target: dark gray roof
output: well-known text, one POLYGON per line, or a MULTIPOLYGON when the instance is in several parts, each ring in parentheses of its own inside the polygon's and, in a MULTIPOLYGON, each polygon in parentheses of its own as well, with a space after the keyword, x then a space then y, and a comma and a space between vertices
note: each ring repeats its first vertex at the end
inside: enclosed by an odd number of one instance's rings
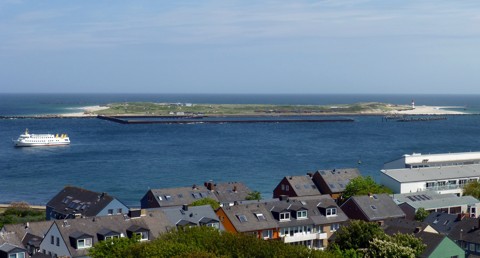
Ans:
POLYGON ((436 230, 441 234, 443 234, 448 235, 450 232, 460 220, 459 221, 458 216, 462 216, 462 214, 458 215, 445 213, 435 212, 433 212, 429 214, 429 216, 423 221, 426 223, 436 230))
POLYGON ((360 171, 356 168, 341 168, 343 169, 323 170, 319 170, 313 175, 314 180, 319 180, 316 178, 320 177, 324 180, 326 184, 329 188, 332 193, 336 193, 343 192, 346 186, 350 181, 352 179, 360 176, 360 171))
POLYGON ((72 186, 68 186, 63 189, 54 197, 48 202, 46 206, 54 209, 58 213, 66 215, 78 213, 88 217, 95 216, 107 206, 115 198, 105 193, 101 193, 95 192, 77 187, 72 186))
POLYGON ((431 254, 446 237, 445 235, 442 235, 435 232, 428 232, 427 227, 428 229, 428 224, 423 222, 413 221, 405 219, 389 219, 384 221, 383 229, 386 234, 391 235, 400 233, 403 234, 414 234, 414 236, 421 239, 426 246, 425 251, 418 257, 429 257, 431 254))
POLYGON ((255 204, 245 204, 226 207, 221 208, 225 213, 228 218, 232 223, 235 228, 238 232, 249 232, 259 230, 268 229, 272 229, 277 227, 277 222, 272 216, 269 210, 266 208, 265 203, 258 202, 255 204), (262 214, 265 219, 264 220, 258 217, 256 214, 262 214))
POLYGON ((343 212, 330 195, 326 194, 324 195, 316 196, 300 197, 290 198, 290 201, 296 202, 300 202, 304 207, 308 209, 308 217, 312 220, 315 225, 326 225, 330 224, 335 223, 345 222, 349 220, 348 216, 343 212), (336 212, 337 212, 336 216, 332 216, 326 217, 321 211, 327 208, 336 208, 336 212))
POLYGON ((299 176, 288 176, 284 178, 288 181, 292 188, 295 192, 297 196, 304 196, 321 195, 320 191, 318 189, 309 175, 303 175, 299 176))
POLYGON ((362 211, 369 221, 384 220, 384 219, 405 217, 405 213, 399 208, 388 194, 374 194, 371 196, 366 195, 364 196, 354 196, 348 199, 341 207, 348 204, 346 202, 354 202, 358 208, 362 211))
POLYGON ((10 224, 4 225, 3 230, 4 234, 0 234, 0 245, 3 242, 7 242, 15 245, 25 247, 33 238, 37 238, 41 240, 53 223, 53 221, 42 221, 38 222, 32 222, 16 224, 10 224))
POLYGON ((203 186, 196 186, 194 187, 179 187, 175 188, 153 189, 149 190, 154 196, 160 207, 180 206, 184 204, 190 204, 198 200, 205 198, 210 198, 218 201, 218 199, 214 193, 203 186))
POLYGON ((99 241, 98 234, 105 231, 105 229, 121 233, 125 236, 127 236, 127 231, 135 231, 141 229, 148 229, 150 239, 154 239, 160 234, 167 231, 169 228, 173 228, 174 226, 167 218, 163 212, 159 211, 147 211, 147 215, 136 218, 130 218, 125 215, 119 215, 105 216, 90 218, 71 219, 67 220, 56 220, 54 224, 59 230, 62 237, 73 257, 87 255, 89 249, 76 249, 71 244, 70 237, 75 237, 83 234, 92 236, 94 246, 99 241))
POLYGON ((472 243, 480 244, 480 219, 478 218, 465 218, 455 223, 455 224, 453 228, 449 233, 449 237, 455 240, 460 240, 472 243))
MULTIPOLYGON (((199 226, 206 223, 214 221, 219 222, 219 220, 213 208, 209 205, 203 205, 201 206, 192 206, 172 208, 163 208, 161 209, 172 224, 183 226, 181 223, 185 223, 185 221, 191 222, 195 225, 199 226)), ((223 230, 223 226, 220 222, 220 229, 223 230)))
POLYGON ((226 182, 224 183, 213 183, 214 188, 213 189, 215 195, 220 203, 232 203, 236 201, 240 201, 244 200, 251 191, 246 185, 240 182, 226 182))
POLYGON ((0 251, 4 251, 4 252, 8 253, 13 250, 16 249, 20 249, 25 250, 25 249, 19 246, 13 245, 8 243, 4 243, 0 245, 0 251))

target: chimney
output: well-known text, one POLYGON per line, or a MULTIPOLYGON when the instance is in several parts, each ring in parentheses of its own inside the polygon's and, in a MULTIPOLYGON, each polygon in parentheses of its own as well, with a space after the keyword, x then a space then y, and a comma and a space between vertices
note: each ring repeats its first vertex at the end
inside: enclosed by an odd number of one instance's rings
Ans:
POLYGON ((311 179, 313 177, 313 173, 312 172, 308 172, 307 174, 311 179))
POLYGON ((465 219, 465 215, 462 211, 461 213, 457 214, 457 221, 462 221, 463 219, 464 217, 465 219))
POLYGON ((187 211, 188 211, 188 204, 183 204, 182 209, 182 210, 187 211))
POLYGON ((193 184, 192 189, 194 190, 198 190, 197 186, 195 185, 197 184, 193 184))
POLYGON ((235 184, 233 187, 233 192, 235 192, 236 194, 237 190, 237 186, 235 184))

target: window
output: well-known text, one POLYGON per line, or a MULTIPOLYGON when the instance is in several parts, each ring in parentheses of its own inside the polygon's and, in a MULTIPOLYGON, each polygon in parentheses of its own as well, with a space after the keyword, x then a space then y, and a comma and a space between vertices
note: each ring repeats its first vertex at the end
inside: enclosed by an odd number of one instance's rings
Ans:
POLYGON ((120 237, 117 235, 113 235, 111 236, 107 236, 106 235, 105 240, 110 240, 117 239, 120 237))
POLYGON ((339 224, 337 223, 333 224, 331 224, 330 227, 330 231, 333 232, 334 232, 339 229, 339 224))
POLYGON ((148 232, 137 232, 139 233, 134 233, 139 236, 140 236, 140 241, 143 241, 148 240, 148 232))
POLYGON ((434 182, 427 182, 426 184, 426 188, 434 188, 436 185, 436 183, 434 182))
POLYGON ((240 215, 237 215, 237 217, 239 220, 239 221, 243 223, 243 222, 247 222, 248 221, 246 216, 242 214, 238 214, 240 215))
POLYGON ((286 191, 289 191, 289 185, 286 185, 285 188, 286 191))
POLYGON ((259 221, 265 221, 266 220, 265 216, 261 213, 255 213, 256 216, 259 221))
POLYGON ((374 210, 376 210, 378 208, 374 205, 369 206, 374 210))
POLYGON ((327 208, 326 211, 326 215, 327 217, 332 216, 336 216, 337 214, 337 209, 335 208, 327 208))
POLYGON ((54 245, 55 241, 54 243, 55 238, 52 234, 51 237, 51 244, 54 245))
POLYGON ((219 223, 215 222, 211 223, 207 223, 206 226, 208 227, 212 227, 218 229, 219 229, 219 223))
POLYGON ((58 236, 56 239, 56 246, 59 246, 60 245, 60 241, 58 236))
POLYGON ((9 254, 9 258, 25 258, 25 254, 24 252, 21 252, 17 253, 9 254))
POLYGON ((297 211, 297 219, 306 219, 307 217, 307 211, 305 210, 303 211, 297 211))
POLYGON ((108 215, 113 215, 113 209, 108 209, 108 215))
POLYGON ((273 237, 273 230, 263 230, 262 232, 262 236, 264 239, 268 239, 273 237))
POLYGON ((281 222, 283 220, 290 220, 290 213, 288 212, 283 212, 285 213, 280 213, 280 218, 281 222))
POLYGON ((87 238, 85 239, 81 239, 77 240, 77 249, 88 248, 92 246, 92 240, 91 238, 87 238))
POLYGON ((122 212, 122 208, 118 208, 117 210, 117 214, 121 214, 122 212))
POLYGON ((281 184, 281 190, 284 191, 285 189, 285 185, 283 184, 281 184))

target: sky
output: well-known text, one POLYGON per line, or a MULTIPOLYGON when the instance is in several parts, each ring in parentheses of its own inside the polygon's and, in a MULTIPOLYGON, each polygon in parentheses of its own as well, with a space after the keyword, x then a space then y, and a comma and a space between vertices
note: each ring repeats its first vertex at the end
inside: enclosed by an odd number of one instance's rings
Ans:
POLYGON ((480 1, 414 0, 357 0, 291 1, 226 0, 136 1, 60 0, 0 0, 0 93, 218 93, 351 94, 480 94, 480 1))

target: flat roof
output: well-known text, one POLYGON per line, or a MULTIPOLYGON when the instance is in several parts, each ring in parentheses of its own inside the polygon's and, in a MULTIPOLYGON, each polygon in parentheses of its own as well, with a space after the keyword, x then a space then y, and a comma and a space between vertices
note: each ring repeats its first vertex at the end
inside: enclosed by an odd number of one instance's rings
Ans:
POLYGON ((462 161, 473 160, 480 160, 480 152, 462 152, 458 153, 452 153, 430 154, 423 154, 419 153, 407 154, 403 155, 406 163, 422 163, 425 159, 428 163, 437 162, 462 161))
POLYGON ((480 164, 473 164, 471 165, 467 165, 445 166, 435 167, 413 168, 391 169, 385 169, 381 170, 382 173, 401 183, 414 182, 435 181, 439 180, 460 179, 465 178, 480 177, 480 164))
POLYGON ((479 201, 479 200, 471 196, 464 196, 460 197, 452 198, 437 199, 429 200, 414 202, 408 202, 408 206, 409 205, 414 208, 417 209, 422 207, 428 210, 429 209, 457 206, 466 205, 473 205, 480 202, 479 201))

